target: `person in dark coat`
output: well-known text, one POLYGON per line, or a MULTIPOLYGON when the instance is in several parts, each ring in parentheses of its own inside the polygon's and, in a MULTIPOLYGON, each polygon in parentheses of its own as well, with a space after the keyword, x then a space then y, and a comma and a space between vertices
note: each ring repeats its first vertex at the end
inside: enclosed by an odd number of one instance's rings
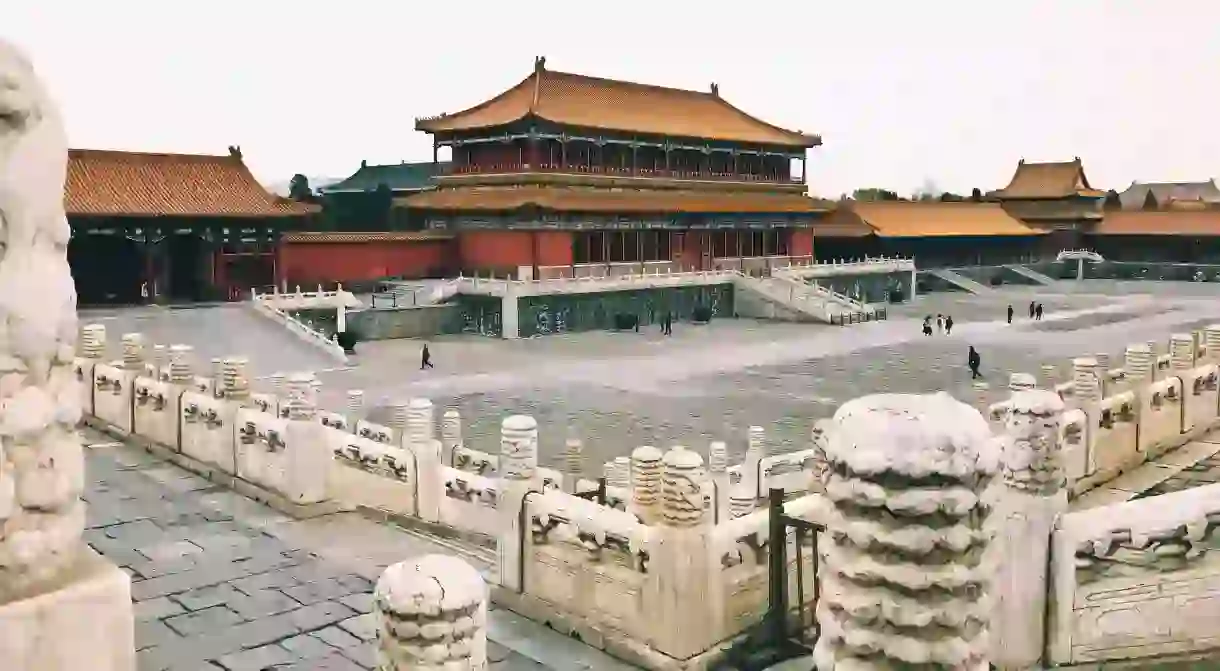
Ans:
POLYGON ((981 363, 981 358, 980 356, 973 346, 970 346, 968 356, 968 366, 971 372, 971 380, 982 378, 982 376, 979 370, 981 363))
POLYGON ((1010 303, 1007 309, 1007 324, 1011 324, 1013 319, 1014 313, 1014 309, 1010 303))
POLYGON ((662 324, 663 335, 668 336, 672 335, 672 312, 666 311, 663 317, 662 324))
POLYGON ((424 343, 421 353, 421 370, 435 368, 431 360, 431 354, 428 345, 424 343))
POLYGON ((1029 305, 1029 318, 1034 320, 1036 311, 1036 302, 1031 301, 1029 305))
POLYGON ((953 318, 949 315, 947 315, 944 322, 945 334, 950 336, 954 323, 953 318))
POLYGON ((1035 310, 1035 320, 1042 321, 1043 313, 1043 306, 1041 303, 1037 303, 1035 310))
POLYGON ((944 328, 944 320, 943 315, 938 314, 936 318, 936 326, 938 332, 943 332, 944 328))
POLYGON ((928 336, 933 336, 933 331, 931 323, 932 319, 932 315, 928 315, 924 319, 922 327, 922 331, 923 335, 928 336))

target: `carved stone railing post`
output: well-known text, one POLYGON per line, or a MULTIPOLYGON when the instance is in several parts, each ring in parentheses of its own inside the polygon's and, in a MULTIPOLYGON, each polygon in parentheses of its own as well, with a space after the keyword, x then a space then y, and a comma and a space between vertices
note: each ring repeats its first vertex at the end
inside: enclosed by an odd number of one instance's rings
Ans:
MULTIPOLYGON (((14 47, 0 39, 0 324, 4 325, 0 346, 0 483, 0 667, 7 671, 133 671, 135 664, 130 577, 81 541, 86 519, 83 493, 86 475, 81 440, 77 432, 82 396, 73 366, 79 334, 74 282, 67 254, 70 230, 63 206, 69 152, 61 116, 29 60, 14 47)), ((104 350, 104 330, 93 330, 103 341, 84 344, 99 354, 104 350)))
POLYGON ((223 360, 220 358, 212 358, 210 361, 210 390, 212 394, 218 398, 223 394, 223 360))
POLYGON ((750 426, 747 431, 747 448, 741 467, 741 485, 749 491, 757 502, 760 496, 760 490, 762 486, 760 468, 760 462, 766 456, 766 449, 765 430, 759 426, 750 426))
POLYGON ((83 357, 94 359, 102 359, 105 355, 107 334, 105 325, 101 324, 89 324, 82 327, 80 350, 83 357))
POLYGON ((1211 362, 1216 363, 1220 363, 1220 323, 1207 326, 1204 330, 1204 339, 1207 358, 1211 362))
POLYGON ((408 401, 400 399, 396 399, 389 402, 388 406, 389 414, 387 425, 393 432, 393 440, 398 444, 409 448, 407 436, 408 401))
POLYGON ((1152 380, 1152 374, 1156 364, 1152 348, 1145 344, 1133 344, 1126 348, 1124 364, 1125 379, 1130 387, 1138 391, 1143 386, 1152 380))
POLYGON ((245 402, 249 397, 250 392, 249 381, 247 375, 248 359, 240 357, 223 358, 221 365, 221 387, 224 398, 239 403, 245 402))
POLYGON ((272 392, 281 403, 285 396, 285 381, 286 377, 284 373, 277 372, 272 374, 270 377, 272 392))
POLYGON ((441 457, 442 464, 453 466, 455 451, 463 445, 463 438, 462 421, 459 411, 453 408, 449 408, 442 414, 440 431, 442 452, 441 457))
POLYGON ((536 421, 530 416, 516 415, 502 419, 497 510, 500 521, 500 534, 497 545, 499 583, 504 588, 520 592, 522 588, 522 578, 521 551, 524 535, 531 532, 529 526, 522 528, 521 521, 525 496, 532 491, 542 491, 537 470, 538 462, 538 433, 536 421))
POLYGON ((661 485, 662 473, 661 468, 662 452, 653 446, 642 446, 634 449, 631 456, 630 475, 631 502, 628 509, 645 524, 653 524, 659 517, 658 505, 661 493, 661 485))
POLYGON ((364 402, 365 400, 364 391, 359 389, 350 389, 346 391, 348 421, 353 429, 358 421, 364 418, 364 402))
POLYGON ((169 374, 170 382, 180 388, 190 386, 193 381, 193 370, 191 358, 193 347, 185 344, 172 344, 169 349, 169 374))
POLYGON ((1160 355, 1160 347, 1157 341, 1151 340, 1146 343, 1152 356, 1151 376, 1148 381, 1153 382, 1160 380, 1163 376, 1158 364, 1158 360, 1160 355))
POLYGON ((1036 389, 1037 385, 1037 380, 1032 374, 1016 372, 1010 374, 1008 389, 1012 392, 1036 389))
POLYGON ((573 494, 577 492, 577 484, 584 473, 584 465, 583 442, 578 438, 570 437, 565 440, 564 461, 565 472, 564 485, 564 491, 568 493, 573 494))
POLYGON ((987 669, 987 567, 983 561, 988 539, 985 526, 988 508, 981 498, 998 467, 999 453, 986 421, 976 410, 943 394, 921 396, 892 394, 861 397, 839 407, 826 451, 832 467, 826 491, 835 508, 827 521, 817 616, 820 634, 813 655, 819 670, 925 668, 971 671, 987 669))
POLYGON ((977 381, 971 384, 975 397, 975 405, 981 412, 985 412, 989 404, 990 385, 987 382, 977 381))
POLYGON ((1171 335, 1170 344, 1170 365, 1172 370, 1179 371, 1194 369, 1197 351, 1194 341, 1194 335, 1187 333, 1176 333, 1171 335))
POLYGON ((992 550, 995 562, 994 599, 991 614, 991 663, 1001 670, 1012 671, 1038 668, 1044 651, 1047 604, 1049 585, 1048 566, 1051 538, 1056 520, 1067 508, 1067 490, 1059 434, 1064 405, 1054 392, 1031 390, 1013 394, 1002 438, 1002 482, 992 520, 995 535, 992 550))
POLYGON ((122 364, 124 369, 128 371, 134 371, 138 374, 142 374, 144 365, 145 355, 145 346, 143 333, 126 333, 121 336, 122 350, 122 364))
POLYGON ((730 519, 729 500, 730 480, 728 472, 728 455, 726 442, 714 441, 709 446, 709 453, 708 462, 710 477, 714 487, 715 495, 715 507, 714 522, 718 523, 730 519))
POLYGON ((1040 368, 1043 386, 1048 389, 1053 389, 1057 383, 1057 368, 1051 364, 1043 364, 1040 368))
POLYGON ((406 406, 405 432, 403 446, 411 450, 415 455, 417 472, 417 515, 425 521, 435 523, 440 521, 440 511, 441 501, 445 494, 441 472, 441 446, 439 441, 435 439, 435 428, 434 407, 431 401, 425 398, 412 398, 406 406))
POLYGON ((326 500, 328 496, 326 485, 334 455, 327 438, 326 427, 316 420, 317 410, 317 387, 313 373, 297 373, 288 376, 286 383, 287 401, 286 451, 284 480, 277 491, 286 498, 298 504, 313 504, 326 500))
POLYGON ((825 486, 829 473, 829 466, 826 451, 827 442, 829 438, 828 433, 833 425, 832 420, 823 418, 815 420, 811 433, 811 448, 813 452, 813 465, 811 473, 810 491, 820 493, 825 492, 825 486))
POLYGON ((624 499, 630 496, 631 478, 631 467, 632 465, 630 457, 622 457, 617 457, 613 460, 612 475, 612 479, 608 479, 608 484, 624 492, 624 499))
POLYGON ((168 374, 165 369, 166 365, 166 345, 158 344, 153 345, 153 351, 151 363, 153 374, 153 378, 158 381, 164 381, 168 374))
POLYGON ((711 589, 711 558, 708 546, 710 526, 707 522, 702 486, 706 476, 702 457, 696 452, 675 446, 665 453, 662 460, 662 524, 657 528, 661 538, 649 567, 655 566, 655 580, 657 604, 657 622, 663 625, 658 633, 656 647, 673 658, 686 659, 705 649, 709 641, 718 639, 717 619, 722 612, 717 603, 719 591, 711 589))
POLYGON ((478 571, 458 558, 442 555, 429 555, 389 566, 378 580, 374 594, 374 608, 376 617, 378 670, 383 671, 447 671, 451 669, 482 671, 487 668, 486 618, 489 589, 478 571))

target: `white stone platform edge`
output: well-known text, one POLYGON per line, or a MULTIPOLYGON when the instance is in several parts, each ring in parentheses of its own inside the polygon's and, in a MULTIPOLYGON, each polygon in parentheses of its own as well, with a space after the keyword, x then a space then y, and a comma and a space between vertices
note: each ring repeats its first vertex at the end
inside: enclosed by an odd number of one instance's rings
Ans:
POLYGON ((707 671, 714 668, 734 641, 743 638, 744 634, 718 644, 694 657, 686 659, 676 659, 654 649, 645 643, 615 631, 597 627, 581 618, 564 613, 552 604, 527 594, 523 594, 492 584, 490 594, 492 603, 532 621, 541 623, 559 633, 570 636, 593 648, 598 649, 617 659, 650 671, 707 671))
MULTIPOLYGON (((355 507, 338 501, 325 501, 313 504, 298 504, 278 494, 207 463, 197 460, 170 447, 127 432, 91 415, 83 415, 82 424, 132 447, 143 450, 154 456, 267 506, 294 519, 301 520, 314 518, 341 512, 352 512, 355 507)), ((0 671, 9 671, 1 665, 0 671)))
POLYGON ((6 671, 133 671, 136 667, 134 636, 134 618, 129 575, 82 543, 79 560, 69 574, 73 577, 56 589, 0 605, 0 668, 6 671))

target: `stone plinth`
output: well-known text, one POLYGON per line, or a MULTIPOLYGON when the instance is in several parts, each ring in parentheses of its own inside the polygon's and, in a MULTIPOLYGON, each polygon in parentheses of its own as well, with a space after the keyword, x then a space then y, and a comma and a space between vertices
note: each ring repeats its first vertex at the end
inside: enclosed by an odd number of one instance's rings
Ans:
POLYGON ((440 555, 430 555, 393 565, 383 573, 376 586, 374 598, 375 616, 378 620, 378 668, 384 671, 441 671, 454 670, 473 671, 485 669, 487 665, 486 624, 488 589, 480 574, 468 564, 457 558, 440 555))
POLYGON ((136 666, 129 576, 109 561, 82 545, 77 559, 60 580, 35 594, 0 604, 0 668, 6 671, 132 671, 136 666))

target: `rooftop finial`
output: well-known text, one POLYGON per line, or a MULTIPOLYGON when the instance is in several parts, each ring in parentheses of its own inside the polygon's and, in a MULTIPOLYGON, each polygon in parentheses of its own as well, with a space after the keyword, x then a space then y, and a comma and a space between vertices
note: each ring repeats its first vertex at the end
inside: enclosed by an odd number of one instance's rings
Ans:
POLYGON ((1023 156, 1022 158, 1019 159, 1019 165, 1023 165, 1025 164, 1025 160, 1023 156))
POLYGON ((719 88, 717 82, 712 82, 710 86, 710 91, 713 96, 719 97, 719 88))
POLYGON ((230 156, 238 159, 242 159, 242 154, 240 146, 233 145, 228 147, 228 151, 230 156))
POLYGON ((362 159, 360 166, 362 168, 366 168, 367 166, 367 161, 366 159, 362 159))
POLYGON ((535 62, 535 72, 541 72, 545 70, 546 58, 545 56, 537 56, 535 62))

